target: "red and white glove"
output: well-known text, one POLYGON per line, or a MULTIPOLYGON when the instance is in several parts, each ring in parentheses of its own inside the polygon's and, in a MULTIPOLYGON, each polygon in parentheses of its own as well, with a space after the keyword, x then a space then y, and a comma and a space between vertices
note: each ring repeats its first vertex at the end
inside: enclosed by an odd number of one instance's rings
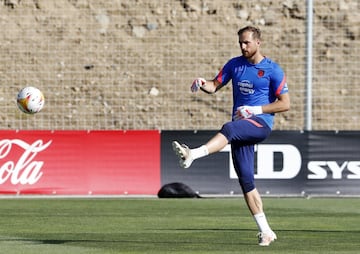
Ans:
POLYGON ((206 80, 202 78, 198 78, 194 80, 191 86, 191 90, 193 93, 198 91, 199 89, 199 88, 203 87, 206 83, 206 80))
POLYGON ((249 118, 255 115, 261 114, 263 113, 262 108, 262 106, 241 106, 237 108, 235 116, 235 120, 244 119, 249 118))

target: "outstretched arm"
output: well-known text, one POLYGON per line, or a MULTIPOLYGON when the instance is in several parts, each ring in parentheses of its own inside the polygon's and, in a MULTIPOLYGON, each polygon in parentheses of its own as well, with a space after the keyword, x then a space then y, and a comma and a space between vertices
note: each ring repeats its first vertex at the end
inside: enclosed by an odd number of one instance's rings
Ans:
POLYGON ((201 86, 201 90, 207 93, 211 94, 217 92, 222 86, 222 84, 218 81, 215 79, 216 80, 206 81, 206 83, 202 88, 201 86))
POLYGON ((191 86, 191 90, 192 92, 196 92, 200 89, 199 88, 203 91, 210 94, 214 93, 222 87, 221 83, 215 79, 216 80, 210 80, 208 81, 202 78, 198 78, 194 80, 191 86))

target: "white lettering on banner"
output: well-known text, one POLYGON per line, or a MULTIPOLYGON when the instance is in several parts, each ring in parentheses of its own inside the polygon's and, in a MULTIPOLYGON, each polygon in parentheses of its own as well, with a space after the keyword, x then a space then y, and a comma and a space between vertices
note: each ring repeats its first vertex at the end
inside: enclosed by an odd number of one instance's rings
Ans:
POLYGON ((6 158, 10 153, 14 144, 22 148, 24 151, 17 161, 13 161, 9 160, 0 165, 0 184, 4 183, 10 179, 11 184, 15 185, 18 184, 23 184, 21 185, 29 184, 31 185, 36 183, 40 179, 43 174, 41 170, 44 163, 43 161, 35 161, 34 158, 39 152, 43 151, 51 144, 51 140, 44 144, 42 140, 38 140, 30 144, 18 139, 5 139, 0 141, 0 160, 6 160, 6 158))
MULTIPOLYGON (((301 155, 299 151, 295 146, 286 144, 276 144, 272 145, 264 144, 260 144, 255 146, 255 150, 257 151, 257 172, 255 175, 255 179, 291 179, 297 176, 301 169, 302 160, 301 159, 301 155), (274 153, 282 153, 283 163, 282 161, 283 168, 275 171, 274 166, 274 153)), ((230 178, 235 180, 237 177, 232 161, 231 154, 231 149, 229 144, 220 152, 229 152, 230 178)))
POLYGON ((301 165, 302 163, 301 159, 301 155, 299 151, 295 146, 286 144, 282 144, 270 145, 265 144, 257 146, 257 174, 255 174, 255 179, 291 179, 297 176, 301 169, 301 165), (282 161, 283 168, 275 171, 274 166, 274 153, 282 153, 283 163, 282 161))
MULTIPOLYGON (((291 179, 297 176, 301 169, 302 160, 300 151, 295 146, 287 144, 259 144, 254 146, 257 153, 257 172, 255 175, 255 179, 291 179), (281 153, 283 160, 282 162, 283 168, 274 170, 274 153, 281 153)), ((327 179, 329 175, 333 179, 344 179, 343 172, 349 172, 346 176, 347 179, 360 179, 360 161, 346 161, 339 163, 336 161, 308 161, 307 168, 310 173, 307 176, 308 179, 327 179)), ((232 162, 231 150, 231 146, 227 145, 221 152, 229 152, 229 163, 230 179, 237 179, 237 175, 232 162)))
POLYGON ((229 154, 228 158, 229 160, 229 167, 230 175, 230 179, 236 179, 237 177, 236 170, 235 172, 234 166, 232 161, 231 146, 230 144, 226 145, 220 152, 228 152, 229 154))
POLYGON ((346 177, 349 179, 360 179, 360 161, 349 161, 347 168, 352 174, 350 174, 346 177))
POLYGON ((308 179, 326 179, 328 176, 328 171, 332 172, 331 173, 331 178, 334 179, 342 179, 343 177, 343 172, 346 168, 351 174, 347 175, 347 179, 360 179, 360 161, 344 161, 343 163, 339 164, 335 161, 310 161, 308 164, 308 169, 311 173, 312 174, 308 174, 308 179))

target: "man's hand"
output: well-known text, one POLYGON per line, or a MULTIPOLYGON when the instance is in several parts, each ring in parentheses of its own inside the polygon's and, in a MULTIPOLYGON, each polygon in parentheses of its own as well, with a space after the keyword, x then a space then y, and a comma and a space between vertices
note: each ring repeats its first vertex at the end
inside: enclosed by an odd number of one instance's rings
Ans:
POLYGON ((262 108, 262 106, 239 106, 236 111, 235 120, 244 119, 252 117, 254 115, 262 114, 263 113, 262 108))
POLYGON ((191 90, 193 93, 198 91, 199 89, 199 88, 203 87, 206 83, 206 80, 202 78, 198 78, 194 80, 191 86, 191 90))

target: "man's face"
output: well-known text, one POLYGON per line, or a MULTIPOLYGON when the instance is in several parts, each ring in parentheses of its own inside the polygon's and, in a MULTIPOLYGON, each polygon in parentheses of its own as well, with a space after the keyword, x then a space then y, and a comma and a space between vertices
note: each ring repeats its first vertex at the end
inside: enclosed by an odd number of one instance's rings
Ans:
POLYGON ((253 35, 253 33, 249 31, 248 31, 239 35, 239 43, 242 53, 243 56, 249 59, 250 58, 252 58, 258 51, 260 45, 260 41, 258 39, 254 39, 252 35, 253 35))

